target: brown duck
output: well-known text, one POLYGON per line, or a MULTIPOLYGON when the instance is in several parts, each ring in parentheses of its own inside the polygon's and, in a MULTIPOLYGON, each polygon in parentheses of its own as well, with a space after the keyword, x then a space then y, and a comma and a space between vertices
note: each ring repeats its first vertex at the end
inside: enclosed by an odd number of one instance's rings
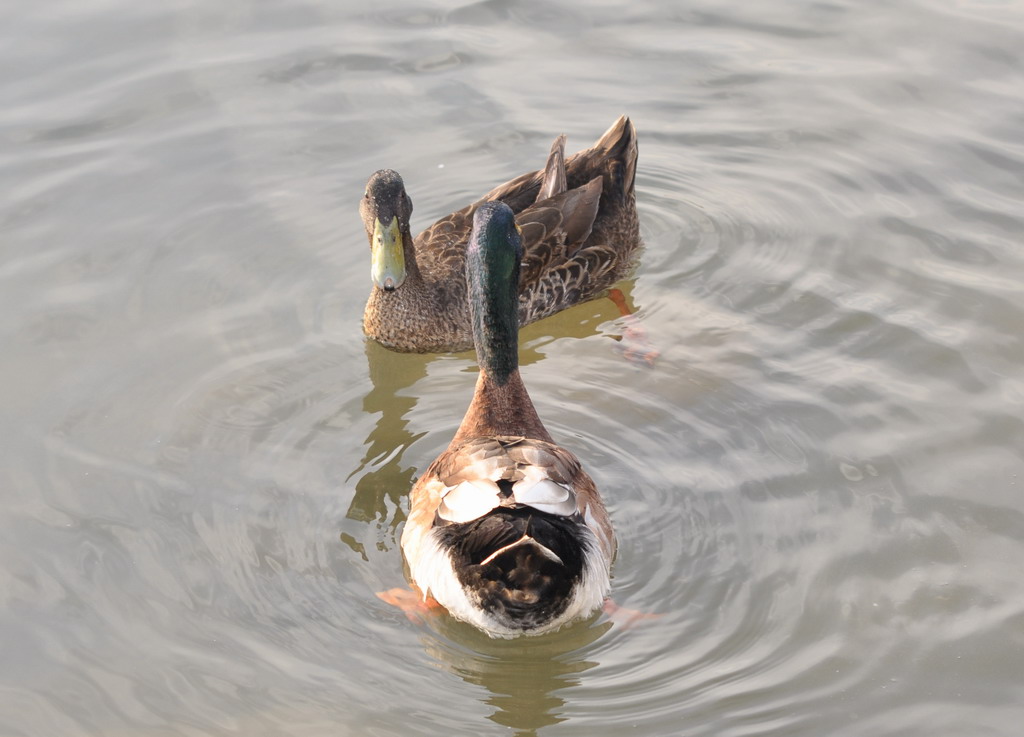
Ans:
POLYGON ((441 219, 412 239, 410 228, 412 204, 399 173, 387 169, 376 172, 368 182, 360 210, 370 243, 373 287, 364 314, 363 331, 390 349, 407 352, 433 352, 463 350, 473 346, 465 273, 466 246, 476 210, 486 202, 501 201, 511 209, 522 234, 523 253, 517 304, 519 325, 525 325, 598 295, 627 274, 640 241, 634 189, 637 158, 636 132, 628 117, 623 116, 591 147, 565 159, 565 136, 556 138, 544 169, 524 174, 492 190, 477 201, 441 219))
POLYGON ((455 617, 470 622, 495 638, 547 632, 601 608, 609 589, 609 571, 616 547, 612 526, 595 484, 572 453, 556 444, 540 420, 518 371, 518 279, 522 247, 511 209, 500 202, 476 206, 466 260, 470 322, 480 370, 472 402, 448 448, 427 468, 410 493, 410 512, 400 541, 418 595, 393 589, 380 597, 409 610, 437 602, 455 617))

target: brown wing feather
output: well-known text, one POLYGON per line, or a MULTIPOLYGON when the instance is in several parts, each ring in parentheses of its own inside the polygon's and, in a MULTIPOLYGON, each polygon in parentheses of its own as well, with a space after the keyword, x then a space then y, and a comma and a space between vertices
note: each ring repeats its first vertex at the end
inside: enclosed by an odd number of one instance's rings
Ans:
POLYGON ((602 245, 584 247, 570 258, 556 266, 550 266, 539 279, 526 285, 520 295, 520 324, 528 324, 589 298, 616 281, 623 265, 615 260, 613 248, 602 245))
POLYGON ((563 133, 557 137, 553 143, 545 166, 539 193, 536 198, 538 202, 555 196, 567 191, 567 185, 564 150, 566 137, 563 133))
POLYGON ((422 538, 432 526, 443 490, 480 477, 493 480, 504 479, 514 482, 524 477, 521 468, 532 465, 545 468, 551 480, 571 486, 576 494, 578 512, 593 528, 607 555, 614 554, 614 541, 609 517, 594 483, 573 453, 555 444, 540 440, 515 436, 474 438, 441 454, 428 468, 411 491, 410 509, 402 544, 408 555, 414 555, 422 538))
POLYGON ((465 249, 472 223, 472 211, 477 207, 475 203, 458 211, 445 216, 423 231, 415 239, 417 259, 423 272, 430 275, 431 282, 451 279, 464 280, 465 249))
POLYGON ((522 230, 524 254, 520 272, 520 283, 525 286, 536 282, 547 272, 570 259, 581 247, 591 233, 598 210, 602 183, 598 177, 583 187, 568 191, 524 211, 516 220, 522 230))
MULTIPOLYGON (((494 436, 473 438, 441 454, 428 468, 415 489, 425 489, 435 482, 442 487, 453 487, 465 481, 480 479, 517 481, 525 477, 521 468, 528 466, 538 466, 546 469, 550 478, 559 483, 575 485, 584 473, 579 459, 569 451, 557 445, 542 440, 517 436, 494 436)), ((429 497, 412 499, 414 509, 434 498, 429 497)))
MULTIPOLYGON (((533 248, 550 248, 560 239, 552 235, 561 229, 566 232, 565 244, 581 244, 592 234, 599 214, 602 221, 608 220, 609 213, 601 213, 601 207, 609 197, 622 195, 624 186, 632 192, 636 158, 635 132, 630 121, 623 115, 592 148, 579 152, 566 161, 564 157, 564 134, 556 138, 545 169, 524 174, 494 188, 478 201, 442 218, 419 234, 415 239, 417 256, 423 271, 435 277, 462 274, 466 244, 476 208, 484 202, 500 200, 518 214, 517 221, 524 231, 524 252, 539 263, 551 263, 558 260, 530 253, 533 248), (546 200, 540 197, 545 189, 560 190, 546 200), (625 157, 625 164, 616 158, 625 157)), ((632 251, 634 235, 609 254, 614 256, 620 250, 632 251)), ((534 271, 521 272, 521 284, 534 276, 534 271)), ((615 215, 621 215, 617 206, 615 215)))

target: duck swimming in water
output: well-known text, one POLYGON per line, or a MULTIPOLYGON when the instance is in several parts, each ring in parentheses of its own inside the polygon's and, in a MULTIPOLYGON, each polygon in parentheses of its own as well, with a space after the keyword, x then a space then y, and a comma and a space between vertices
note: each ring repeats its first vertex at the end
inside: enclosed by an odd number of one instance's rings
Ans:
MULTIPOLYGON (((496 201, 475 206, 465 265, 472 333, 480 370, 471 404, 448 448, 429 466, 411 491, 409 516, 401 538, 402 549, 422 601, 436 601, 456 618, 467 621, 494 637, 545 633, 601 608, 610 587, 609 571, 616 544, 611 522, 595 484, 574 454, 556 444, 542 423, 522 381, 518 367, 518 283, 522 244, 511 207, 496 201)), ((400 605, 393 591, 380 597, 400 605)))
POLYGON ((556 138, 544 169, 527 173, 491 190, 477 201, 437 221, 413 239, 410 228, 412 203, 398 172, 381 169, 370 177, 359 208, 370 243, 373 287, 362 318, 364 333, 390 349, 406 352, 437 352, 469 349, 473 343, 466 279, 466 248, 476 211, 486 202, 501 201, 511 209, 522 232, 523 256, 518 283, 516 309, 522 326, 599 295, 627 274, 640 241, 634 189, 637 159, 636 131, 624 115, 591 147, 565 159, 565 136, 556 138))

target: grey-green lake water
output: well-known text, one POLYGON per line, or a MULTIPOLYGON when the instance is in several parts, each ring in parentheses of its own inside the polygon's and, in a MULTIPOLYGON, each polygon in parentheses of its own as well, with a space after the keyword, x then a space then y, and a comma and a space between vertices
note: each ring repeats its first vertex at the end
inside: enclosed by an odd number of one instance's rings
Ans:
POLYGON ((0 736, 397 735, 1018 736, 1024 724, 1024 62, 1024 3, 977 0, 718 2, 423 1, 419 2, 16 0, 0 11, 0 736), (411 483, 452 438, 476 380, 473 355, 396 355, 363 340, 359 319, 370 287, 368 249, 356 207, 368 174, 383 166, 401 170, 415 205, 414 231, 516 174, 539 167, 555 134, 568 133, 571 152, 588 145, 624 112, 638 126, 638 198, 646 247, 625 290, 661 355, 652 369, 633 366, 616 351, 623 324, 610 300, 591 301, 522 331, 523 377, 552 434, 581 457, 605 494, 621 541, 612 590, 620 605, 662 615, 628 629, 601 616, 543 637, 497 642, 443 616, 417 626, 374 596, 405 581, 398 542, 411 483))

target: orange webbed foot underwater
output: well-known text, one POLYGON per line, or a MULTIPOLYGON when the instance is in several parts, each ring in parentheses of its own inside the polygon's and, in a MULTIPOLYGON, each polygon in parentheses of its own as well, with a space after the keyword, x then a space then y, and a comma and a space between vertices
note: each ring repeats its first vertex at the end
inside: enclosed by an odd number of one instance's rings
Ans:
POLYGON ((617 605, 610 597, 604 601, 602 608, 603 612, 615 623, 620 625, 625 629, 630 629, 643 622, 659 619, 664 615, 661 614, 645 612, 638 610, 617 605))
POLYGON ((647 331, 642 325, 640 320, 629 307, 621 290, 614 288, 608 292, 608 298, 612 300, 618 308, 625 324, 623 332, 619 342, 619 349, 625 359, 638 366, 652 367, 660 353, 652 344, 648 337, 647 331))
POLYGON ((418 588, 414 587, 409 589, 397 587, 376 594, 381 600, 401 610, 409 621, 418 624, 423 623, 427 617, 435 615, 444 610, 442 606, 431 597, 424 595, 418 588))

